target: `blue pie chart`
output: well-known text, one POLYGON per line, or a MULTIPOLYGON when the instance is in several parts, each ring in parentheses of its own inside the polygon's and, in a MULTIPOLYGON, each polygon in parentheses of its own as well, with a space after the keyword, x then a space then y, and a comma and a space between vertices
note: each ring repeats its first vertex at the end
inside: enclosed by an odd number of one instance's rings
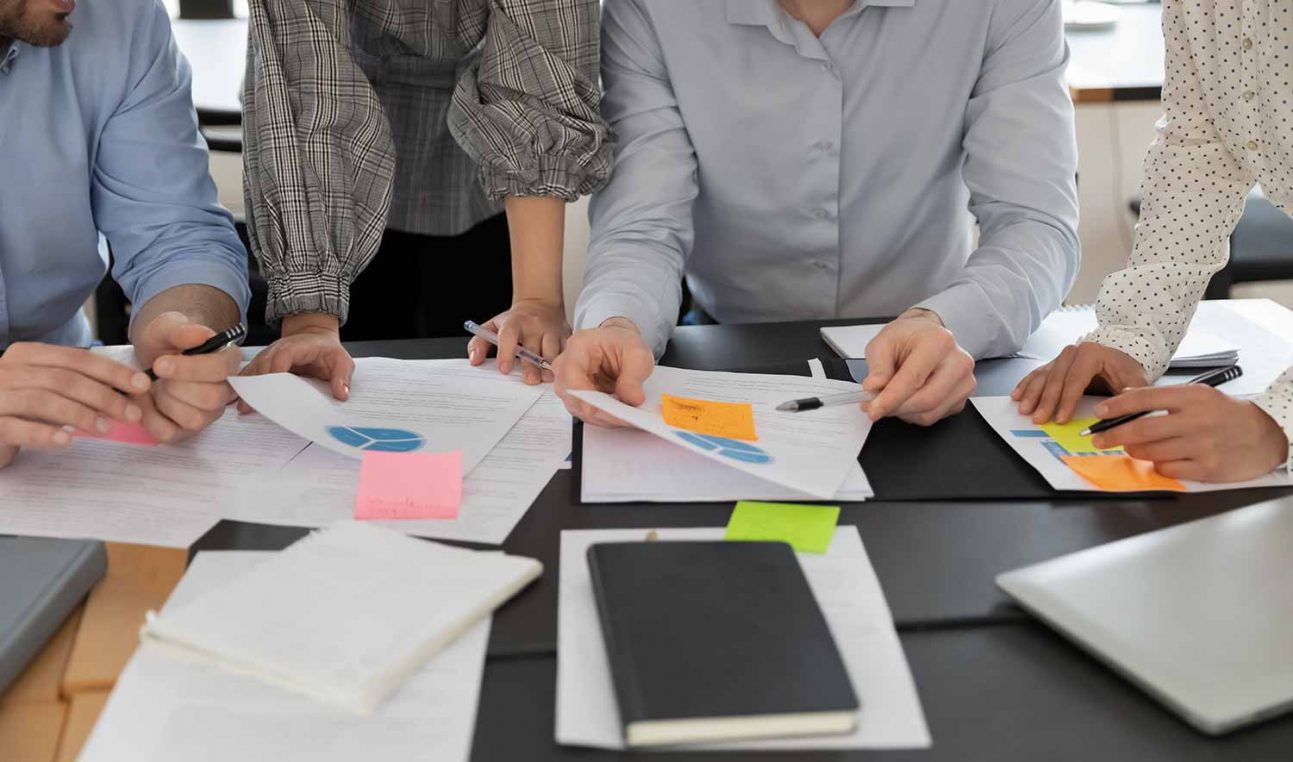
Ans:
POLYGON ((737 461, 756 464, 766 464, 772 462, 772 457, 765 450, 749 443, 728 438, 683 431, 674 432, 682 439, 709 451, 715 451, 722 456, 737 461))
POLYGON ((425 444, 425 440, 417 433, 402 429, 361 427, 335 426, 328 428, 328 433, 341 443, 362 450, 384 452, 409 452, 421 449, 425 444))

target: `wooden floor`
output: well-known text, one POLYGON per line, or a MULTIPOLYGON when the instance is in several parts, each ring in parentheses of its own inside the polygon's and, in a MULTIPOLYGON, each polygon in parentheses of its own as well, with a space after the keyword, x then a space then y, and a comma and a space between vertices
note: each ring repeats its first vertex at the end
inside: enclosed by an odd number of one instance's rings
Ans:
POLYGON ((0 748, 5 762, 73 762, 88 737, 112 689, 138 643, 138 632, 147 611, 160 608, 180 579, 186 564, 185 550, 108 543, 108 573, 7 692, 0 696, 0 748))

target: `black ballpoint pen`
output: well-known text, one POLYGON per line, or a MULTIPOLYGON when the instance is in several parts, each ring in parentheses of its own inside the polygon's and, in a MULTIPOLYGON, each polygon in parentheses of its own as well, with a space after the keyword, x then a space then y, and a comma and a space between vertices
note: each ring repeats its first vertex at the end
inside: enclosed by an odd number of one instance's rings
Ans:
MULTIPOLYGON (((1213 387, 1241 377, 1244 371, 1237 365, 1209 372, 1187 381, 1184 385, 1202 384, 1213 387)), ((1103 432, 1148 415, 1151 411, 1143 411, 1111 419, 1099 421, 1081 432, 1080 436, 1086 437, 1103 432)))
MULTIPOLYGON (((244 324, 239 323, 213 336, 199 346, 184 350, 180 354, 184 356, 196 356, 214 353, 239 340, 245 336, 247 330, 244 324)), ((147 376, 153 381, 157 382, 158 378, 150 367, 146 372, 147 376)))

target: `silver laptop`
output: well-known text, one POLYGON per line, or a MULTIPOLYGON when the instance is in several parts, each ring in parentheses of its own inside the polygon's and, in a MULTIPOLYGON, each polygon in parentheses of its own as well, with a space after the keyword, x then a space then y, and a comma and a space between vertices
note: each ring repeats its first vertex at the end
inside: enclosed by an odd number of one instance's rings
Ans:
POLYGON ((1293 709, 1293 498, 1254 506, 1106 545, 1000 575, 996 584, 1029 611, 1133 681, 1205 733, 1218 734, 1293 709))

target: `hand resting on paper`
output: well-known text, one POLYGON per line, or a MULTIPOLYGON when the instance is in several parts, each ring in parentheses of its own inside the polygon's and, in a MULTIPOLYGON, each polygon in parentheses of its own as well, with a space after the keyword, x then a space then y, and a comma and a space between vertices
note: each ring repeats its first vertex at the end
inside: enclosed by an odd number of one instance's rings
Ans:
POLYGON ((961 412, 976 387, 973 358, 961 348, 937 315, 929 310, 913 309, 900 316, 884 328, 866 347, 869 374, 863 381, 863 390, 876 396, 860 405, 873 421, 886 417, 897 417, 909 423, 930 426, 948 416, 961 412))
POLYGON ((1094 446, 1101 449, 1124 447, 1129 456, 1154 462, 1156 470, 1170 478, 1209 482, 1238 482, 1260 477, 1285 462, 1289 455, 1289 443, 1280 425, 1254 403, 1233 398, 1214 388, 1197 384, 1166 387, 1147 387, 1130 390, 1097 406, 1095 413, 1105 419, 1146 411, 1166 411, 1166 415, 1148 416, 1116 427, 1093 437, 1094 446))
MULTIPOLYGON (((348 400, 355 364, 340 340, 338 319, 334 316, 317 314, 298 314, 284 318, 281 338, 259 353, 239 375, 250 376, 274 373, 296 373, 329 382, 333 396, 340 401, 348 400)), ((238 407, 242 413, 251 412, 251 408, 239 400, 238 407)))
POLYGON ((60 449, 69 446, 73 438, 63 427, 70 426, 92 433, 106 433, 114 421, 133 423, 140 421, 144 413, 134 395, 146 395, 152 383, 144 373, 83 349, 36 343, 14 343, 0 357, 0 467, 8 465, 21 447, 60 449))
POLYGON ((609 318, 599 328, 575 332, 554 364, 555 389, 570 413, 588 423, 608 427, 625 427, 625 423, 568 394, 573 390, 597 390, 613 394, 624 403, 637 406, 646 401, 642 386, 654 369, 654 356, 635 325, 628 318, 609 318))
POLYGON ((1032 415, 1034 423, 1041 424, 1049 422, 1066 423, 1073 417, 1082 396, 1089 392, 1108 394, 1118 394, 1128 389, 1149 386, 1145 369, 1130 356, 1118 350, 1093 342, 1083 342, 1065 348, 1055 360, 1033 371, 1022 380, 1012 392, 1011 398, 1019 403, 1019 412, 1023 415, 1032 415))
MULTIPOLYGON (((510 309, 496 316, 483 325, 485 329, 497 334, 499 338, 497 369, 505 375, 510 374, 515 364, 520 365, 524 382, 531 385, 553 381, 551 373, 527 362, 521 362, 515 356, 516 347, 523 346, 551 363, 559 356, 571 331, 566 319, 564 306, 560 303, 550 303, 537 300, 516 300, 510 309)), ((478 336, 472 338, 468 345, 469 358, 472 365, 482 365, 494 348, 487 340, 478 336)))

